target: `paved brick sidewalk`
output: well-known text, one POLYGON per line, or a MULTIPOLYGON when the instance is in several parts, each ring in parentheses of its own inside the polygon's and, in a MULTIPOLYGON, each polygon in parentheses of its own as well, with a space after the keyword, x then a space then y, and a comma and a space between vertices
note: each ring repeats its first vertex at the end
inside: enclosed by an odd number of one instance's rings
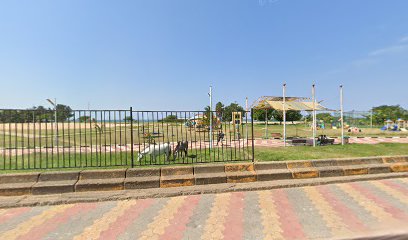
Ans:
POLYGON ((316 186, 263 191, 200 195, 165 198, 95 203, 85 203, 40 207, 30 207, 7 209, 0 209, 0 239, 160 239, 312 239, 345 238, 388 234, 393 232, 408 231, 408 178, 316 186))

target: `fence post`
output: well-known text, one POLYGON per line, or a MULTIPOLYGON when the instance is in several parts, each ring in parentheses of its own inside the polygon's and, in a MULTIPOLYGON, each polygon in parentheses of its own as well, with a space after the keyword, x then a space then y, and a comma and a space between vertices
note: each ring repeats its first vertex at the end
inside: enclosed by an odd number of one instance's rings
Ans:
POLYGON ((130 111, 131 127, 131 133, 130 131, 131 135, 131 165, 133 169, 134 166, 134 147, 133 130, 133 111, 132 107, 130 107, 130 111))
POLYGON ((254 162, 254 127, 253 114, 254 116, 253 112, 253 108, 251 108, 251 127, 252 143, 252 162, 254 162))

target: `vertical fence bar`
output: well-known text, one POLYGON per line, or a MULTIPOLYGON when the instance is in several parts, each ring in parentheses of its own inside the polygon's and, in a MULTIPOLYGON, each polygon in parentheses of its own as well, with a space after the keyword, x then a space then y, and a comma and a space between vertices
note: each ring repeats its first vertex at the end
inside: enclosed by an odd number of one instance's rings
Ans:
MULTIPOLYGON (((106 124, 106 112, 104 109, 103 114, 103 122, 104 130, 103 128, 104 132, 103 130, 104 138, 104 166, 107 166, 106 162, 107 160, 107 155, 106 151, 107 147, 107 140, 106 133, 107 129, 106 124)), ((102 115, 102 110, 101 112, 101 117, 102 115)))
POLYGON ((57 113, 56 106, 55 107, 55 115, 54 119, 55 131, 54 129, 55 133, 55 145, 57 153, 57 166, 60 167, 60 162, 59 145, 59 138, 58 140, 59 129, 57 117, 57 113))
POLYGON ((39 131, 38 135, 39 145, 39 163, 41 169, 42 166, 42 161, 43 163, 42 155, 43 157, 42 152, 42 148, 43 150, 42 143, 42 120, 40 116, 39 121, 39 131))
POLYGON ((128 123, 126 111, 125 109, 124 114, 124 120, 123 118, 124 126, 124 139, 125 155, 125 162, 126 164, 124 165, 128 165, 128 154, 127 149, 128 151, 127 144, 127 127, 128 123))
POLYGON ((18 126, 17 124, 18 120, 17 117, 14 121, 15 138, 15 147, 14 145, 15 158, 16 162, 15 163, 15 170, 19 169, 18 168, 18 136, 17 138, 18 134, 18 126))
POLYGON ((73 116, 73 123, 74 131, 73 129, 74 143, 74 166, 77 167, 77 145, 76 138, 77 140, 76 133, 76 111, 74 111, 73 116))
POLYGON ((9 111, 8 126, 9 130, 8 132, 9 148, 9 168, 11 171, 12 167, 12 162, 11 164, 12 158, 11 159, 12 154, 12 146, 11 133, 12 135, 11 126, 11 111, 9 111))
POLYGON ((30 111, 27 111, 26 119, 27 127, 27 137, 28 135, 27 142, 27 147, 28 167, 26 168, 30 169, 31 168, 30 166, 31 162, 30 160, 31 156, 30 158, 31 153, 30 148, 31 150, 30 145, 30 140, 31 136, 30 133, 31 133, 30 129, 31 123, 30 125, 31 121, 27 118, 31 117, 29 115, 30 111))
MULTIPOLYGON (((140 121, 139 112, 137 112, 137 131, 138 135, 137 133, 138 141, 138 153, 142 152, 141 151, 140 147, 141 147, 140 129, 140 121)), ((141 160, 139 158, 139 154, 138 156, 138 164, 141 165, 141 160)))
POLYGON ((90 143, 89 141, 90 153, 90 166, 93 166, 93 132, 92 123, 94 119, 92 119, 92 113, 89 109, 88 113, 89 111, 89 139, 90 143))
POLYGON ((131 139, 131 165, 133 169, 134 167, 134 145, 133 128, 133 110, 131 106, 130 108, 130 118, 131 124, 130 122, 131 127, 130 125, 131 131, 130 130, 131 137, 130 135, 131 139))
POLYGON ((2 110, 2 115, 4 116, 2 120, 1 120, 3 136, 3 147, 2 145, 3 151, 3 168, 4 170, 7 169, 6 166, 6 146, 5 129, 5 115, 3 111, 2 110))
MULTIPOLYGON (((24 131, 24 119, 21 119, 21 123, 20 121, 21 127, 21 144, 20 142, 21 151, 22 157, 21 155, 22 161, 21 168, 23 169, 25 168, 25 164, 24 149, 24 138, 25 140, 24 131)), ((19 135, 16 135, 16 139, 18 136, 19 135)))
POLYGON ((84 166, 83 165, 82 156, 82 124, 81 115, 81 111, 78 112, 79 116, 79 155, 80 167, 84 166))
POLYGON ((16 110, 4 111, 0 115, 0 130, 0 169, 16 169, 84 167, 129 166, 133 167, 137 164, 141 165, 188 164, 198 162, 210 162, 244 160, 254 160, 254 138, 253 109, 251 109, 251 120, 248 119, 249 112, 245 114, 245 120, 241 119, 241 123, 232 123, 214 111, 212 114, 207 111, 134 111, 131 106, 128 110, 75 110, 72 115, 67 118, 61 116, 59 120, 52 122, 48 116, 44 118, 35 115, 37 111, 31 110, 16 110), (152 154, 152 150, 146 152, 140 162, 134 151, 141 153, 149 148, 157 148, 158 154, 152 154), (208 121, 214 114, 213 135, 209 134, 208 121), (173 154, 164 153, 163 144, 169 144, 173 154), (188 141, 188 145, 180 144, 178 152, 174 151, 178 143, 188 141), (252 141, 252 158, 250 154, 250 141, 252 141), (58 144, 54 141, 56 137, 60 140, 58 144), (241 137, 246 134, 246 140, 241 137), (137 126, 135 120, 137 112, 137 126), (8 119, 7 124, 4 119, 8 119), (40 122, 44 120, 44 125, 40 122), (45 139, 45 144, 41 142, 45 139))
POLYGON ((64 119, 60 122, 62 122, 62 167, 66 167, 65 158, 65 127, 66 119, 64 119))
MULTIPOLYGON (((48 137, 49 139, 48 132, 48 118, 47 118, 45 126, 46 128, 46 167, 44 168, 49 168, 49 141, 48 137)), ((53 161, 53 142, 51 139, 51 165, 53 161)))
POLYGON ((252 140, 252 161, 253 163, 255 158, 254 155, 254 124, 253 120, 254 116, 253 108, 251 108, 251 124, 252 140))
POLYGON ((248 111, 246 111, 246 119, 245 117, 246 121, 245 119, 246 129, 246 148, 247 154, 249 149, 249 145, 248 130, 248 111))
POLYGON ((112 127, 111 123, 112 125, 111 118, 111 112, 110 110, 108 111, 109 117, 108 115, 109 127, 109 157, 110 165, 112 165, 112 127))

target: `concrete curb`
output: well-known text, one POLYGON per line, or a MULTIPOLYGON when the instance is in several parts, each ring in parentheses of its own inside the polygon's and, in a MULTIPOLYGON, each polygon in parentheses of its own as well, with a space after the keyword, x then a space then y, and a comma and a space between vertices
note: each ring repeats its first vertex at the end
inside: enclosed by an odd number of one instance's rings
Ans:
POLYGON ((408 156, 395 156, 391 157, 375 157, 334 159, 287 161, 273 162, 238 163, 218 164, 207 164, 191 166, 172 166, 157 168, 146 168, 99 170, 91 170, 64 172, 54 172, 19 174, 8 174, 0 175, 0 196, 8 196, 54 194, 77 192, 102 191, 113 191, 131 189, 141 189, 187 187, 197 185, 215 185, 229 183, 242 183, 287 180, 301 180, 340 177, 347 178, 355 176, 404 173, 408 171, 408 156))
POLYGON ((280 188, 287 188, 313 186, 329 184, 335 184, 360 181, 365 181, 398 178, 408 178, 408 173, 391 173, 387 174, 376 174, 351 176, 347 178, 343 177, 331 177, 323 178, 280 180, 264 182, 234 183, 213 184, 205 185, 197 185, 184 187, 162 188, 140 189, 137 191, 131 190, 95 192, 79 192, 58 194, 42 195, 29 195, 14 197, 0 197, 0 208, 25 207, 65 204, 70 204, 82 202, 94 202, 113 201, 134 199, 157 198, 181 196, 188 195, 224 193, 242 191, 255 191, 268 190, 280 188))

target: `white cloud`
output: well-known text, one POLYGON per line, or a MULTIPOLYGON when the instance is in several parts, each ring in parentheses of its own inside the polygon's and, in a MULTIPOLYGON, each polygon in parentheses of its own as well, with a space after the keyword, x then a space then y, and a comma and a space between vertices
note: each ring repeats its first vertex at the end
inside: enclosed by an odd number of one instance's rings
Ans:
POLYGON ((400 42, 398 44, 390 45, 390 46, 371 51, 364 57, 357 59, 354 60, 348 63, 344 68, 340 69, 335 69, 326 73, 326 74, 330 75, 335 74, 346 71, 350 68, 361 68, 370 67, 381 63, 384 57, 385 57, 401 54, 407 52, 408 52, 408 36, 403 36, 405 37, 400 38, 398 42, 400 42))
POLYGON ((355 67, 361 67, 370 66, 375 64, 379 62, 379 60, 375 58, 364 58, 362 59, 358 59, 351 62, 351 65, 355 67))
POLYGON ((370 56, 377 56, 391 54, 398 54, 406 51, 407 49, 408 51, 408 44, 404 44, 406 45, 395 45, 388 47, 380 49, 375 50, 373 51, 368 54, 370 56))
POLYGON ((408 36, 405 36, 401 38, 399 42, 403 43, 408 42, 408 36))

